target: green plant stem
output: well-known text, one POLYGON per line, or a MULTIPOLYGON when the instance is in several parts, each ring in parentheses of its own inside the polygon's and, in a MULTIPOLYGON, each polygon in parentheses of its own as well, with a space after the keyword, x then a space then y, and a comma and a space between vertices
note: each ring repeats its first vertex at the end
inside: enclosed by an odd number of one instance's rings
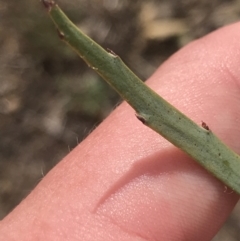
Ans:
POLYGON ((111 51, 108 52, 79 30, 67 17, 61 10, 55 2, 47 0, 42 0, 58 30, 60 38, 73 48, 84 61, 107 81, 121 96, 125 100, 135 109, 137 117, 147 126, 159 133, 165 138, 195 159, 201 165, 233 190, 240 194, 240 157, 219 140, 209 129, 205 123, 200 127, 157 94, 142 82, 123 62, 116 54, 111 51))

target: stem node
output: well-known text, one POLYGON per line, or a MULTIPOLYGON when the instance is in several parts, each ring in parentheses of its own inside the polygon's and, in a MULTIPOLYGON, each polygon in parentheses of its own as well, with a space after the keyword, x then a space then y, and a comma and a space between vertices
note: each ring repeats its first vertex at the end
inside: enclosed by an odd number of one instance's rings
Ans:
POLYGON ((141 115, 136 113, 136 116, 138 120, 139 120, 144 124, 146 124, 146 119, 142 116, 141 115))
POLYGON ((63 40, 65 38, 65 34, 61 31, 58 29, 57 28, 57 32, 60 39, 63 40))

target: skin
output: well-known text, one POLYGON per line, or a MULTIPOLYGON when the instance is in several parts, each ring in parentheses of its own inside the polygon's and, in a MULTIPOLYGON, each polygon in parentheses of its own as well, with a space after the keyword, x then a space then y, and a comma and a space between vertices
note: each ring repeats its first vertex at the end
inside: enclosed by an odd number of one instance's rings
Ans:
MULTIPOLYGON (((181 241, 192 240, 211 240, 231 212, 239 197, 197 164, 189 157, 160 136, 145 126, 135 117, 134 111, 124 102, 95 130, 51 171, 46 176, 24 201, 0 223, 1 240, 9 241, 22 240, 66 241, 81 240, 87 241, 94 240, 99 241, 122 240, 126 241, 161 240, 181 241)), ((200 125, 203 120, 209 127, 217 135, 236 152, 240 154, 240 41, 240 22, 219 30, 201 39, 191 43, 173 56, 160 67, 147 82, 150 87, 200 125)))

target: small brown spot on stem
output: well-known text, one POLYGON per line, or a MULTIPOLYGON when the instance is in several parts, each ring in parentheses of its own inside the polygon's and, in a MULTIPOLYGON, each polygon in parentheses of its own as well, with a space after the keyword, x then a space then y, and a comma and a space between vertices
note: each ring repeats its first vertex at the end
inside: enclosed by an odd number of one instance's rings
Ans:
POLYGON ((144 124, 146 124, 146 119, 142 116, 141 116, 138 114, 136 114, 137 119, 139 120, 144 124))
POLYGON ((202 121, 202 127, 207 130, 209 131, 210 130, 208 126, 205 122, 202 121))
POLYGON ((56 3, 54 1, 50 0, 42 0, 42 2, 45 7, 48 11, 51 11, 51 9, 56 3))

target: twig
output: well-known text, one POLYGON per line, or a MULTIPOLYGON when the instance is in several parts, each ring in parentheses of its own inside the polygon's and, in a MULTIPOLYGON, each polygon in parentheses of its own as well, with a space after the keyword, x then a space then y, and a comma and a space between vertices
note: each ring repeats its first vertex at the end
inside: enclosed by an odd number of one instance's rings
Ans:
POLYGON ((43 0, 42 1, 57 28, 62 40, 72 47, 83 60, 109 83, 121 96, 125 100, 135 109, 137 118, 144 124, 157 132, 172 143, 187 153, 206 169, 240 195, 240 157, 219 140, 209 129, 209 127, 202 121, 202 127, 200 127, 157 94, 147 86, 132 72, 114 52, 108 52, 79 30, 67 17, 53 1, 43 0))

